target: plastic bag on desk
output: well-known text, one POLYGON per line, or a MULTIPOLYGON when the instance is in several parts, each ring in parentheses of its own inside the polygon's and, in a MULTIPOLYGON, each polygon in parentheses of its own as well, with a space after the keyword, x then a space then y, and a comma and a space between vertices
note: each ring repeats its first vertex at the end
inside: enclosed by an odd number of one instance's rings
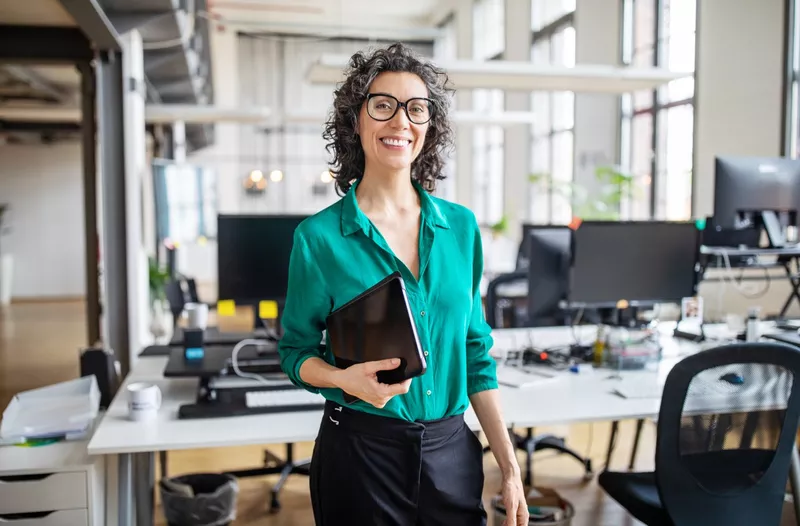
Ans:
POLYGON ((232 476, 222 474, 206 473, 184 475, 167 479, 162 479, 159 483, 163 512, 169 526, 224 526, 230 524, 236 517, 237 498, 239 489, 236 479, 232 476))

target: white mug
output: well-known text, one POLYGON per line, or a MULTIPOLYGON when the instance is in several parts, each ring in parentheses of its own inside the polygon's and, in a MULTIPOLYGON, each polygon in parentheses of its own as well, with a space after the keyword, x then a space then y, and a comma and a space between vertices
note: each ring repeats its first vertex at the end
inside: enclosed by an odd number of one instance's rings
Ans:
POLYGON ((200 329, 204 330, 207 328, 208 318, 208 307, 206 304, 198 303, 189 303, 185 305, 185 309, 187 316, 187 327, 191 329, 200 329))
POLYGON ((162 394, 158 386, 154 384, 143 382, 136 382, 127 386, 128 398, 129 418, 134 421, 143 421, 155 419, 162 402, 162 394))

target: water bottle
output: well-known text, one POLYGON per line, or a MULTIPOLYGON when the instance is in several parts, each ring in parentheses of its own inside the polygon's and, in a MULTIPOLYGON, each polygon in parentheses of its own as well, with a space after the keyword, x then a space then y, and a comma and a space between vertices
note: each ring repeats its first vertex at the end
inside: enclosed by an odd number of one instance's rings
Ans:
POLYGON ((757 307, 752 307, 748 309, 748 314, 746 324, 745 338, 746 342, 755 342, 760 338, 759 323, 759 313, 760 309, 757 307))

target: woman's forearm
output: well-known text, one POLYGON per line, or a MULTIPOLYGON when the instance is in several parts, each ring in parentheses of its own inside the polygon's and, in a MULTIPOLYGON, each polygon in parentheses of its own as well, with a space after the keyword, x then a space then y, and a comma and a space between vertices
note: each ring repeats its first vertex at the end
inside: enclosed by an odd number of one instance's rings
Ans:
POLYGON ((312 357, 303 362, 299 370, 299 374, 302 381, 318 388, 339 388, 338 377, 342 370, 325 362, 322 358, 312 357))
POLYGON ((499 390, 491 389, 478 392, 470 396, 470 401, 486 436, 492 451, 504 477, 520 477, 520 472, 519 464, 516 457, 516 452, 508 433, 500 407, 499 390))

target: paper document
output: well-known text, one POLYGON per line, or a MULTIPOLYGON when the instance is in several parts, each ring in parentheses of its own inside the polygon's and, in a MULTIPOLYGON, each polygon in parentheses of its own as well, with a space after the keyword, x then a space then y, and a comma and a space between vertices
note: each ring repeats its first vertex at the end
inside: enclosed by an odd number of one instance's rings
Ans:
POLYGON ((518 367, 502 365, 497 365, 497 378, 499 384, 514 387, 524 388, 542 384, 556 379, 560 376, 554 371, 546 371, 541 368, 527 367, 518 367))

